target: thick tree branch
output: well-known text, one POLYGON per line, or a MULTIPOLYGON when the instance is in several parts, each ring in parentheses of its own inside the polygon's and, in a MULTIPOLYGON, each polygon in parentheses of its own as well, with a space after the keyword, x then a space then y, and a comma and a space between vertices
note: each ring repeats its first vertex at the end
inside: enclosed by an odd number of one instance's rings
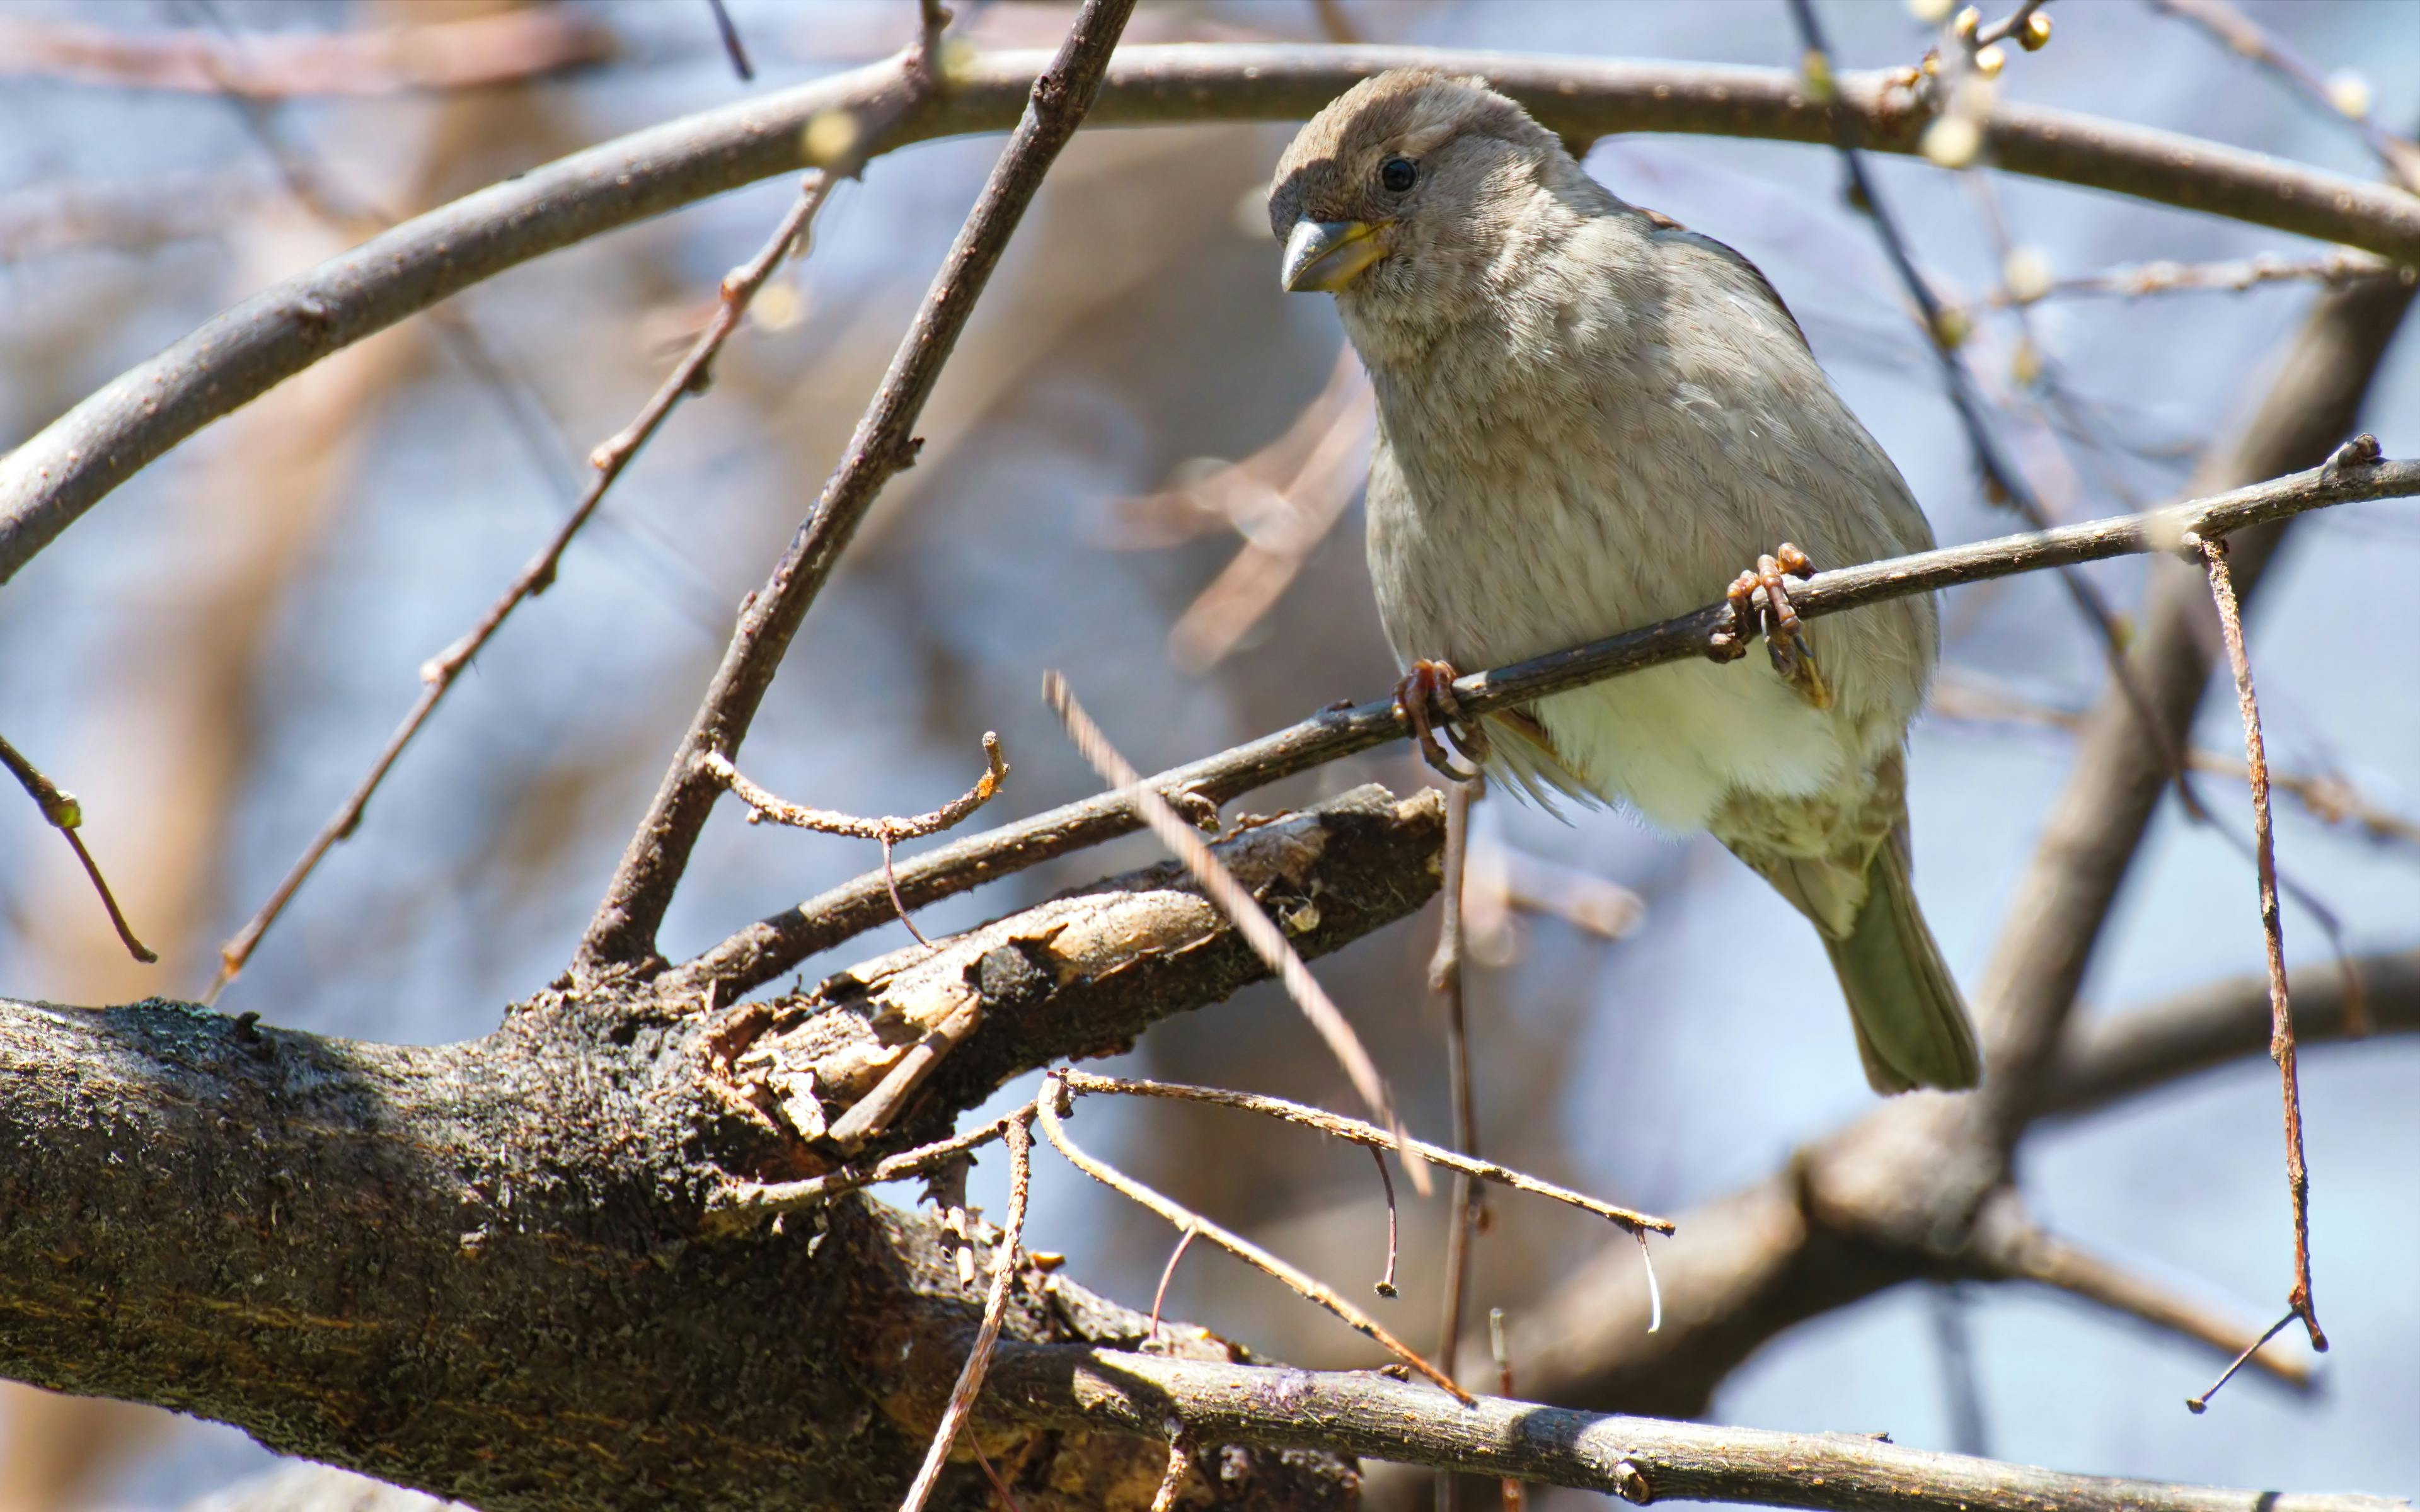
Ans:
MULTIPOLYGON (((187 437, 327 355, 518 264, 753 180, 812 165, 805 128, 819 119, 850 121, 858 131, 817 133, 815 140, 845 140, 878 129, 880 149, 1012 124, 1045 57, 1006 52, 972 60, 939 95, 919 94, 911 54, 607 142, 443 207, 256 295, 114 380, 0 462, 0 583, 119 484, 187 437)), ((1125 49, 1112 63, 1094 121, 1100 124, 1300 119, 1367 74, 1405 64, 1486 74, 1529 105, 1548 127, 1580 140, 1620 131, 1671 131, 1829 143, 1831 116, 1785 70, 1397 48, 1180 45, 1125 49)), ((1986 119, 1988 149, 1999 168, 2242 220, 2420 264, 2420 198, 2206 141, 2082 115, 2003 102, 1986 119)), ((1841 79, 1840 106, 1855 115, 1869 149, 1911 153, 1927 117, 1874 74, 1841 79)))
MULTIPOLYGON (((807 995, 729 1010, 721 1034, 733 1085, 766 1115, 781 1141, 825 1142, 826 1154, 801 1147, 784 1165, 785 1179, 822 1177, 846 1157, 946 1136, 955 1112, 977 1104, 1012 1076, 1056 1061, 1120 1051, 1158 1019, 1223 998, 1268 971, 1178 863, 1166 863, 1081 889, 930 946, 911 946, 830 977, 807 995)), ((1282 920, 1300 953, 1315 957, 1419 909, 1438 886, 1444 803, 1433 791, 1402 802, 1369 785, 1315 808, 1235 833, 1215 848, 1238 883, 1282 920)), ((778 1207, 778 1192, 753 1200, 778 1207)))
MULTIPOLYGON (((710 1218, 718 1197, 833 1160, 800 1131, 799 1097, 849 1106, 844 1061, 878 1076, 888 1033, 954 981, 977 996, 977 1022, 887 1138, 941 1126, 1019 1070, 1123 1047, 1157 1017, 1212 1001, 1263 974, 1257 960, 1178 871, 1142 871, 976 931, 969 939, 865 965, 795 1001, 680 1013, 659 1001, 539 997, 482 1041, 428 1049, 318 1040, 170 1002, 90 1011, 0 1001, 0 1376, 79 1393, 137 1398, 240 1425, 276 1448, 471 1502, 487 1510, 697 1505, 764 1508, 895 1506, 947 1398, 978 1312, 939 1227, 850 1196, 741 1227, 710 1218)), ((1305 926, 1297 943, 1320 953, 1416 909, 1435 887, 1442 803, 1366 790, 1224 841, 1226 864, 1305 926)), ((1144 1321, 1039 1273, 1023 1277, 1004 1320, 1006 1338, 1139 1345, 1144 1321)), ((1248 1451, 1217 1504, 1331 1507, 1347 1481, 1336 1461, 1248 1451)), ((1038 1471, 1078 1485, 1158 1477, 1161 1445, 1072 1435, 1034 1446, 1038 1471)), ((973 1505, 971 1470, 945 1478, 944 1505, 973 1505)), ((1223 1360, 1229 1346, 1183 1332, 1223 1360)))
POLYGON ((833 474, 766 584, 746 604, 721 665, 578 949, 574 971, 588 978, 646 961, 655 951, 655 934, 721 785, 700 764, 708 755, 735 756, 803 617, 890 477, 910 466, 922 443, 913 429, 989 278, 1045 176, 1090 109, 1135 0, 1086 0, 1062 48, 1032 85, 1025 111, 943 262, 833 474))
POLYGON ((1466 1409, 1436 1391, 1366 1372, 1325 1372, 1162 1359, 1143 1354, 1030 1347, 1002 1353, 992 1377, 1007 1412, 1061 1428, 1109 1427, 1140 1435, 1161 1433, 1171 1420, 1201 1443, 1288 1445, 1396 1459, 1603 1491, 1637 1504, 1670 1500, 1733 1502, 1854 1512, 2391 1512, 2409 1504, 2383 1497, 2257 1492, 2083 1475, 1912 1449, 1856 1433, 1796 1434, 1631 1417, 1603 1416, 1493 1396, 1466 1409))
MULTIPOLYGON (((2266 978, 2241 978, 2202 986, 2149 1007, 2076 1023, 2067 1032, 2048 1077, 2040 1111, 2045 1117, 2086 1114, 2139 1092, 2268 1050, 2272 1026, 2266 978)), ((2305 1046, 2350 1037, 2357 1013, 2367 1034, 2420 1034, 2420 949, 2354 959, 2343 964, 2307 965, 2296 970, 2297 1039, 2305 1046)))
MULTIPOLYGON (((1818 617, 1913 594, 2071 563, 2173 548, 2188 530, 2212 539, 2305 510, 2350 501, 2420 493, 2420 461, 2324 467, 2156 512, 2009 536, 1816 574, 1791 594, 1801 617, 1818 617)), ((1140 822, 1120 794, 1081 800, 927 853, 894 870, 898 896, 910 909, 1136 829, 1140 822)), ((668 976, 675 991, 715 983, 730 995, 752 990, 813 955, 888 919, 893 910, 887 880, 877 873, 754 923, 668 976)), ((1406 730, 1391 697, 1317 716, 1244 745, 1145 779, 1154 791, 1223 803, 1247 791, 1404 737, 1406 730)), ((1553 692, 1706 654, 1714 636, 1730 628, 1730 608, 1719 600, 1691 614, 1455 682, 1455 696, 1472 715, 1516 706, 1553 692)))

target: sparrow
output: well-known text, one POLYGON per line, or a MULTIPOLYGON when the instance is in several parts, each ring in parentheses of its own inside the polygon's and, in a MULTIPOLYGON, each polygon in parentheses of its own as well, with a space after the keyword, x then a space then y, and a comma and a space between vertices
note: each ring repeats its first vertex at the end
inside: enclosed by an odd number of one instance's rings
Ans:
POLYGON ((1376 395, 1377 427, 1367 495, 1367 551, 1385 632, 1409 671, 1399 696, 1424 742, 1433 709, 1493 778, 1551 808, 1557 795, 1623 808, 1668 833, 1711 832, 1816 927, 1839 980, 1868 1079, 1878 1092, 1974 1087, 1982 1070, 1972 1022, 1912 890, 1905 794, 1906 735, 1939 656, 1932 599, 1911 595, 1802 625, 1789 607, 1789 576, 1930 548, 1931 531, 1898 470, 1828 382, 1794 318, 1757 267, 1729 246, 1619 197, 1588 176, 1559 137, 1482 81, 1399 69, 1357 84, 1307 123, 1278 162, 1268 204, 1287 291, 1330 293, 1376 395), (1761 625, 1769 656, 1662 665, 1463 723, 1447 692, 1455 670, 1496 667, 1685 613, 1725 595, 1744 636, 1761 625))

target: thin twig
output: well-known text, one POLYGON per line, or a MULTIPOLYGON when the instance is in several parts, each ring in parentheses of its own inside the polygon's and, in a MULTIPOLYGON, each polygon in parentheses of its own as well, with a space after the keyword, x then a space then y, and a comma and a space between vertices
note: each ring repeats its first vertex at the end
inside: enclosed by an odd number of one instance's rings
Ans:
POLYGON ((2020 0, 2020 4, 2006 17, 1997 22, 1980 25, 1971 40, 1977 50, 2005 40, 2026 27, 2034 15, 2048 0, 2020 0))
MULTIPOLYGON (((442 304, 426 311, 440 344, 496 402, 499 418, 525 452, 535 471, 573 507, 582 492, 564 465, 569 448, 527 378, 513 367, 470 317, 467 303, 442 304)), ((349 244, 395 229, 399 219, 343 185, 319 156, 278 129, 274 103, 245 95, 229 85, 221 94, 294 201, 349 244)), ((245 48, 281 34, 241 32, 214 0, 181 0, 181 4, 204 19, 233 47, 245 48)), ((692 601, 690 613, 709 635, 719 629, 724 610, 709 598, 703 613, 692 601)), ((655 544, 672 549, 660 535, 655 544)))
POLYGON ((983 740, 987 770, 967 793, 927 812, 916 815, 867 818, 792 804, 772 795, 739 773, 729 760, 719 752, 707 752, 698 760, 700 767, 746 804, 752 811, 752 817, 814 831, 890 841, 923 837, 951 828, 996 796, 1009 772, 997 733, 985 732, 983 740))
POLYGON ((1184 863, 1198 884, 1285 988, 1345 1072, 1377 1121, 1397 1131, 1395 1142, 1416 1188, 1424 1197, 1431 1190, 1428 1176, 1402 1126, 1383 1080, 1355 1031, 1278 926, 1218 858, 1196 827, 1184 821, 1160 794, 1145 783, 1081 707, 1063 677, 1054 671, 1045 674, 1045 701, 1061 718, 1079 753, 1131 806, 1146 826, 1184 863))
POLYGON ((709 1220, 727 1227, 816 1207, 843 1193, 934 1171, 1004 1135, 1008 1125, 1026 1115, 1021 1110, 932 1144, 883 1157, 870 1165, 845 1166, 819 1176, 785 1182, 734 1182, 717 1190, 706 1201, 709 1220))
POLYGON ((1969 1316, 1971 1302, 1958 1282, 1941 1282, 1929 1288, 1928 1301, 1935 1345, 1942 1367, 1946 1414, 1948 1420, 1950 1447, 1957 1453, 1983 1457, 1989 1456, 1989 1435, 1976 1363, 1976 1353, 1969 1316))
POLYGON ((1012 1489, 995 1468, 978 1442, 970 1444, 977 1465, 992 1488, 1000 1496, 1006 1512, 1022 1512, 1021 1504, 1012 1489))
POLYGON ((997 733, 987 731, 983 737, 987 770, 967 793, 929 812, 908 816, 887 816, 871 819, 796 805, 778 798, 747 779, 721 752, 707 751, 698 759, 702 769, 748 805, 750 823, 769 819, 783 825, 879 841, 886 887, 899 919, 921 945, 931 943, 911 918, 897 888, 892 851, 898 841, 927 836, 952 828, 998 795, 1009 772, 997 733))
POLYGON ((1198 1226, 1187 1225, 1180 1234, 1165 1264, 1155 1291, 1146 1337, 1156 1342, 1158 1338, 1165 1296, 1182 1259, 1200 1231, 1198 1226))
MULTIPOLYGON (((749 601, 708 688, 643 822, 629 842, 577 950, 575 975, 593 978, 645 961, 712 805, 716 789, 695 764, 708 750, 736 756, 805 615, 889 479, 912 464, 920 445, 913 429, 1003 251, 1049 167, 1090 109, 1135 0, 1086 0, 1059 53, 1032 85, 1025 112, 933 281, 836 469, 767 582, 749 601)), ((918 92, 929 92, 931 78, 919 71, 918 92)))
MULTIPOLYGON (((1138 1096, 1209 1103, 1274 1118, 1374 1149, 1398 1149, 1395 1135, 1374 1125, 1279 1098, 1182 1084, 1106 1076, 1067 1068, 1052 1074, 1070 1093, 1138 1096)), ((1673 1233, 1672 1221, 1613 1205, 1502 1165, 1432 1144, 1413 1140, 1412 1146, 1422 1157, 1445 1168, 1572 1206, 1608 1221, 1632 1233, 1673 1233)))
MULTIPOLYGON (((1447 783, 1447 825, 1442 867, 1440 928, 1427 975, 1431 991, 1442 996, 1446 1018, 1446 1047, 1454 1148, 1473 1159, 1479 1152, 1466 1013, 1465 906, 1469 867, 1471 807, 1485 779, 1476 778, 1469 781, 1447 783)), ((1458 1352, 1468 1289, 1469 1252, 1481 1217, 1481 1202, 1472 1175, 1457 1170, 1452 1180, 1444 1260, 1436 1351, 1440 1369, 1458 1375, 1458 1352)), ((1460 1497, 1455 1476, 1441 1470, 1435 1477, 1436 1512, 1452 1512, 1460 1497)))
POLYGON ((753 82, 754 69, 742 39, 723 0, 707 0, 721 41, 738 79, 743 83, 753 82))
POLYGON ((1010 1197, 1007 1216, 994 1252, 991 1283, 978 1332, 921 1467, 901 1505, 901 1512, 921 1512, 945 1465, 954 1440, 971 1412, 1003 1322, 1008 1300, 1017 1273, 1019 1245, 1027 1212, 1031 1167, 1031 1132, 1024 1112, 1009 1119, 1005 1131, 1010 1159, 1010 1197))
POLYGON ((1176 1512, 1183 1490, 1191 1474, 1195 1458, 1191 1442, 1180 1424, 1175 1424, 1169 1437, 1168 1458, 1162 1479, 1151 1504, 1151 1512, 1176 1512))
POLYGON ((2206 1412, 2211 1399, 2273 1338, 2297 1319, 2299 1312, 2290 1308, 2231 1362, 2212 1384, 2200 1395, 2186 1399, 2187 1409, 2197 1415, 2206 1412))
POLYGON ((118 938, 135 960, 149 965, 160 959, 134 935, 104 877, 78 834, 83 819, 81 805, 72 794, 59 788, 5 738, 0 738, 0 765, 5 765, 35 801, 46 823, 60 832, 69 843, 101 901, 118 938))
POLYGON ((1371 1146, 1371 1152, 1381 1180, 1387 1213, 1387 1236, 1385 1263, 1381 1278, 1373 1285, 1373 1290, 1382 1298, 1393 1300, 1400 1294, 1396 1280, 1399 1245, 1399 1220, 1396 1195, 1382 1149, 1371 1146))
POLYGON ((2294 1032, 2284 957, 2265 754, 2258 707, 2239 609, 2228 567, 2225 540, 2203 540, 2200 545, 2236 687, 2243 730, 2253 810, 2261 918, 2266 951, 2273 1021, 2271 1054, 2281 1074, 2287 1171, 2294 1233, 2294 1280, 2288 1300, 2290 1309, 2303 1319, 2313 1349, 2324 1352, 2330 1345, 2316 1317, 2311 1286, 2308 1240, 2308 1175, 2304 1161, 2294 1032))
MULTIPOLYGON (((1511 1399, 1515 1396, 1515 1382, 1504 1325, 1504 1313, 1501 1307, 1490 1307, 1488 1323, 1491 1353, 1497 1367, 1498 1395, 1511 1399)), ((1506 1476, 1500 1481, 1500 1497, 1504 1512, 1524 1512, 1526 1505, 1526 1485, 1517 1477, 1506 1476)))
POLYGON ((1047 1074, 1035 1104, 1038 1121, 1046 1137, 1072 1165, 1183 1230, 1189 1227, 1231 1254, 1285 1284, 1382 1347, 1466 1405, 1476 1399, 1365 1313, 1323 1282, 1080 1149, 1066 1136, 1061 1119, 1060 1102, 1069 1096, 1069 1074, 1063 1072, 1047 1074))
POLYGON ((755 297, 807 229, 836 181, 835 173, 819 169, 806 176, 799 193, 757 255, 723 277, 714 316, 631 422, 590 454, 595 474, 578 503, 545 547, 531 560, 468 632, 419 669, 423 690, 361 781, 307 846, 266 903, 221 950, 220 971, 202 1000, 211 1004, 244 967, 254 951, 330 849, 352 834, 383 779, 466 669, 520 604, 550 588, 570 543, 597 512, 608 491, 684 397, 704 390, 713 362, 755 297))
POLYGON ((953 18, 953 13, 941 0, 919 0, 919 30, 916 67, 931 80, 940 72, 942 34, 953 18))
POLYGON ((2378 125, 2365 99, 2356 111, 2301 54, 2250 15, 2226 0, 2150 0, 2154 8, 2194 24, 2233 51, 2288 82, 2292 87, 2325 109, 2331 118, 2350 122, 2394 177, 2414 193, 2420 193, 2420 146, 2378 125))
MULTIPOLYGON (((2058 279, 2028 288, 1999 286, 1977 302, 1995 308, 2022 309, 2051 298, 2103 295, 2130 300, 2179 292, 2242 292, 2260 285, 2284 282, 2313 282, 2333 285, 2381 275, 2411 276, 2411 271, 2368 254, 2339 247, 2320 256, 2296 259, 2269 254, 2235 261, 2192 263, 2160 260, 2113 269, 2101 273, 2058 279)), ((1963 316, 1976 305, 1947 307, 1963 316)))
MULTIPOLYGON (((2156 511, 2008 536, 1824 572, 1791 587, 1792 603, 1803 620, 1903 596, 2065 564, 2176 548, 2188 532, 2211 538, 2334 504, 2420 493, 2420 461, 2330 465, 2156 511)), ((1142 825, 1126 794, 1110 792, 927 853, 898 871, 897 887, 917 908, 1033 865, 1132 832, 1142 825)), ((1672 619, 1456 681, 1453 697, 1473 717, 1645 669, 1704 656, 1713 636, 1730 627, 1730 608, 1720 602, 1672 619)), ((1150 790, 1219 803, 1269 783, 1404 737, 1407 727, 1392 696, 1326 713, 1145 780, 1150 790)), ((661 980, 662 991, 693 993, 706 980, 721 980, 727 993, 750 990, 892 917, 887 891, 877 875, 852 883, 746 928, 661 980)))

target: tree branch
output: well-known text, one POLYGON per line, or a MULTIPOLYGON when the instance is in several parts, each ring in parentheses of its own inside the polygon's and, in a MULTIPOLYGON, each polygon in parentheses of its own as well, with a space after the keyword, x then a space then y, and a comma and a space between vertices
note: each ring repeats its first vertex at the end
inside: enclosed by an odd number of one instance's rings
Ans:
MULTIPOLYGON (((876 131, 881 151, 937 137, 1008 128, 1046 59, 1034 53, 1003 53, 971 60, 938 96, 919 93, 912 54, 633 133, 560 160, 414 219, 315 269, 269 287, 108 384, 0 462, 0 583, 119 484, 184 439, 327 355, 520 263, 753 180, 823 163, 807 152, 805 130, 817 119, 851 122, 856 131, 818 134, 825 141, 876 131)), ((1116 125, 1303 118, 1364 76, 1403 65, 1485 74, 1531 107, 1545 126, 1579 140, 1620 131, 1668 131, 1829 143, 1830 113, 1787 70, 1379 47, 1179 45, 1125 49, 1113 60, 1094 121, 1116 125)), ((1985 121, 1989 153, 2000 169, 2235 218, 2420 264, 2420 198, 2222 145, 2084 115, 2000 102, 1985 121)), ((1927 116, 1875 74, 1841 78, 1838 105, 1857 116, 1866 147, 1912 153, 1927 116)))
MULTIPOLYGON (((1178 862, 1118 876, 928 946, 912 946, 855 966, 773 1008, 752 1004, 730 1010, 722 1037, 731 1083, 765 1114, 783 1140, 829 1141, 848 1158, 947 1135, 954 1113, 975 1105, 1013 1076, 1063 1059, 1118 1052, 1157 1020, 1217 1000, 1268 974, 1266 966, 1178 862)), ((1437 887, 1444 803, 1434 791, 1399 802, 1374 785, 1230 836, 1216 851, 1244 889, 1293 922, 1291 937, 1303 955, 1315 957, 1417 910, 1437 887)), ((822 1177, 839 1161, 802 1149, 785 1162, 784 1179, 822 1177)), ((681 998, 659 995, 659 1011, 681 1011, 681 998)), ((774 1194, 755 1205, 778 1211, 774 1194)))
POLYGON ((699 764, 708 755, 735 756, 803 617, 889 478, 911 465, 921 443, 913 429, 990 275, 1048 169, 1093 105, 1110 55, 1136 0, 1087 0, 1058 54, 1033 82, 1023 116, 943 262, 832 476, 765 586, 748 602, 712 683, 577 950, 574 972, 590 978, 651 959, 657 930, 721 787, 699 764))
MULTIPOLYGON (((2266 977, 2246 977, 2211 983, 2144 1009, 2080 1021, 2068 1030, 2048 1076, 2040 1109, 2042 1117, 2087 1114, 2128 1097, 2268 1050, 2272 1026, 2266 977)), ((2323 966, 2305 966, 2296 974, 2297 1040, 2305 1045, 2348 1038, 2358 1016, 2368 1034, 2420 1034, 2420 948, 2323 966)))
MULTIPOLYGON (((2309 509, 2357 500, 2420 493, 2420 461, 2318 468, 2156 512, 2009 536, 1816 574, 1792 590, 1800 617, 1818 617, 1908 594, 2076 563, 2175 548, 2188 530, 2211 539, 2309 509)), ((1121 794, 1082 800, 923 855, 894 871, 898 895, 910 909, 1136 829, 1140 824, 1121 794)), ((730 995, 748 991, 892 916, 891 891, 877 874, 853 883, 749 926, 667 976, 674 990, 695 990, 711 981, 730 995)), ((1719 600, 1687 615, 1455 682, 1455 697, 1474 716, 1651 667, 1704 656, 1714 635, 1730 630, 1730 609, 1719 600)), ((1163 795, 1193 794, 1213 803, 1405 736, 1394 700, 1388 697, 1315 717, 1217 755, 1150 777, 1145 784, 1163 795)))
POLYGON ((1205 1443, 1245 1443, 1326 1449, 1603 1491, 1637 1504, 1671 1500, 1734 1502, 1855 1512, 2391 1512, 2406 1502, 2361 1495, 2285 1495, 2074 1474, 1906 1448, 1856 1433, 1798 1434, 1580 1412, 1492 1396, 1466 1409, 1436 1392, 1373 1373, 1305 1371, 1080 1350, 1024 1348, 1001 1352, 992 1378, 1006 1412, 1047 1426, 1160 1436, 1171 1423, 1205 1443))
POLYGON ((2307 1392, 2314 1381, 2311 1363, 2285 1347, 2269 1348, 2269 1336, 2242 1318, 2131 1270, 2041 1228, 2028 1215, 2013 1188, 2003 1188, 1978 1216, 1969 1251, 1978 1279, 2031 1282, 2067 1293, 2168 1333, 2195 1340, 2226 1357, 2243 1354, 2276 1380, 2307 1392))
POLYGON ((74 795, 61 789, 4 738, 0 736, 0 767, 15 777, 51 826, 62 834, 93 886, 120 941, 134 960, 145 964, 155 964, 159 957, 135 936, 104 876, 79 834, 83 820, 82 806, 74 795))
POLYGON ((0 77, 48 77, 121 88, 149 88, 275 100, 304 96, 376 96, 419 91, 491 87, 608 61, 619 48, 615 31, 590 14, 549 8, 392 27, 327 33, 263 29, 236 35, 205 28, 136 30, 22 16, 0 18, 0 77))
MULTIPOLYGON (((897 1499, 941 1415, 979 1310, 939 1226, 848 1196, 746 1225, 717 1221, 717 1197, 831 1162, 797 1126, 800 1085, 845 1108, 845 1061, 878 1072, 884 1036, 954 981, 982 995, 979 1026, 931 1076, 892 1138, 951 1120, 1018 1070, 1122 1047, 1157 1017, 1216 1000, 1264 971, 1178 870, 1161 866, 1001 920, 933 951, 909 950, 834 979, 815 996, 702 1012, 657 1003, 539 996, 479 1042, 423 1049, 319 1040, 171 1002, 94 1011, 0 1002, 0 1373, 72 1393, 137 1398, 240 1425, 274 1447, 489 1507, 861 1507, 897 1499)), ((1435 887, 1442 803, 1365 790, 1226 841, 1226 864, 1271 898, 1319 899, 1319 920, 1297 943, 1320 953, 1416 909, 1435 887)), ((1039 1272, 1022 1274, 1004 1318, 1004 1338, 1140 1344, 1145 1321, 1039 1272)), ((1335 1461, 1247 1451, 1251 1465, 1214 1486, 1218 1505, 1338 1506, 1347 1472, 1335 1461)), ((1163 1468, 1163 1445, 1073 1436, 1033 1445, 1034 1472, 1083 1486, 1139 1477, 1147 1496, 1163 1468)), ((1169 1348, 1230 1349, 1191 1328, 1169 1348)))

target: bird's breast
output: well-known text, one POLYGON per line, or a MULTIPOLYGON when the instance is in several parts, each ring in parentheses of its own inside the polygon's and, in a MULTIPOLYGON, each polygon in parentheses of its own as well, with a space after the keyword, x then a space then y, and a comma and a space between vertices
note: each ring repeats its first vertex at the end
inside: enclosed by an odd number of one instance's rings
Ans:
POLYGON ((1533 381, 1476 389, 1418 377, 1386 386, 1369 505, 1371 563, 1388 632, 1405 656, 1441 655, 1466 667, 1502 664, 1684 611, 1707 601, 1749 560, 1729 537, 1740 534, 1673 506, 1686 471, 1640 427, 1608 420, 1603 396, 1533 381))

